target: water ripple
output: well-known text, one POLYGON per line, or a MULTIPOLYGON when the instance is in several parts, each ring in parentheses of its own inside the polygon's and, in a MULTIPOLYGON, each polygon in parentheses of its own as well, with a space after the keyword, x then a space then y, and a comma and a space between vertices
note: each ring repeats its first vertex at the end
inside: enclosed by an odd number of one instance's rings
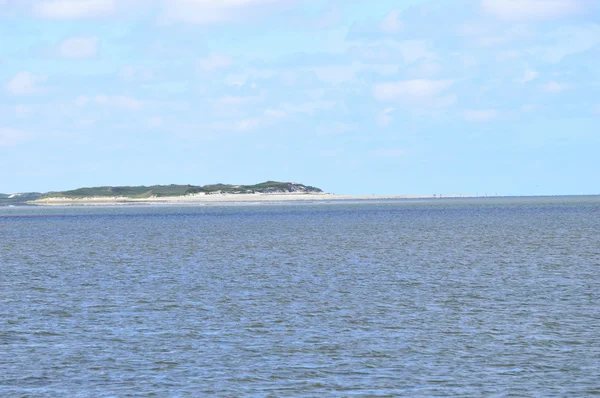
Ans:
POLYGON ((600 363, 600 317, 597 307, 600 297, 600 198, 500 199, 486 201, 448 200, 288 206, 80 208, 0 210, 0 350, 0 395, 9 397, 120 396, 577 396, 600 395, 597 373, 600 363))

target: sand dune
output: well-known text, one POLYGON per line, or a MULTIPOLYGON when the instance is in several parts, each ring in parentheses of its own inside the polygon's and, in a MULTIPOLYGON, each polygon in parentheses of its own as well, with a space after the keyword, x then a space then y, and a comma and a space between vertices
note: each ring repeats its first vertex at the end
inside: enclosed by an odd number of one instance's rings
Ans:
POLYGON ((33 204, 47 206, 66 206, 70 205, 83 206, 96 206, 127 205, 136 204, 140 205, 157 204, 192 204, 247 203, 281 202, 298 201, 323 201, 342 200, 391 199, 422 198, 431 198, 431 196, 407 195, 363 196, 340 195, 325 193, 320 194, 306 193, 293 193, 267 194, 258 193, 254 194, 212 194, 208 195, 202 194, 191 195, 172 197, 153 197, 140 199, 123 197, 104 197, 72 198, 49 198, 36 200, 28 203, 33 204))

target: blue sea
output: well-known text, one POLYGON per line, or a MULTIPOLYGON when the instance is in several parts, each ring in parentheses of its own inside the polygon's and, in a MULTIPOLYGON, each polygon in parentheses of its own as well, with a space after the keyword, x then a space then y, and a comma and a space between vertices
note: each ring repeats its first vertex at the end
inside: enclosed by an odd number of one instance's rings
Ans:
POLYGON ((0 397, 199 397, 203 396, 296 397, 475 397, 540 396, 585 397, 600 394, 600 197, 562 197, 402 200, 223 206, 0 207, 0 397))

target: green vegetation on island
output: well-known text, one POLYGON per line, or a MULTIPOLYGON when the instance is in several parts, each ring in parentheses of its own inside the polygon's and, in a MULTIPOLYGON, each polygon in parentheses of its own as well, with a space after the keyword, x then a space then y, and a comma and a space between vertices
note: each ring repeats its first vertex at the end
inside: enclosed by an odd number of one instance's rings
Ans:
POLYGON ((46 193, 41 195, 39 199, 54 198, 70 198, 75 199, 79 198, 102 197, 122 197, 140 199, 155 197, 165 197, 182 196, 196 194, 241 194, 264 193, 323 193, 321 189, 311 186, 289 182, 267 181, 259 184, 249 185, 211 184, 202 186, 186 185, 174 185, 132 186, 106 186, 98 187, 80 188, 73 190, 46 193))

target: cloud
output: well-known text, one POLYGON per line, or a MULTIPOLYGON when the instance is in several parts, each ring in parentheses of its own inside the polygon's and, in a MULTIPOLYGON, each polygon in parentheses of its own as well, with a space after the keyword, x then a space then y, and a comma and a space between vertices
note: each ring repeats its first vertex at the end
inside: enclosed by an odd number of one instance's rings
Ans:
POLYGON ((331 84, 339 84, 347 82, 352 82, 356 81, 356 77, 359 72, 367 71, 376 73, 382 75, 392 75, 398 73, 398 66, 394 64, 367 65, 359 63, 351 63, 353 64, 315 67, 311 71, 315 73, 319 80, 331 84))
POLYGON ((264 100, 264 96, 238 96, 226 95, 217 99, 216 102, 217 104, 225 106, 238 106, 250 104, 254 104, 260 102, 264 100))
POLYGON ((350 47, 347 52, 348 56, 356 60, 371 64, 378 63, 385 63, 387 64, 396 62, 398 51, 396 50, 378 43, 377 45, 363 45, 350 47))
POLYGON ((267 15, 280 9, 287 7, 296 2, 292 0, 281 1, 277 0, 163 0, 163 7, 164 13, 162 18, 163 22, 170 22, 181 21, 195 24, 210 25, 225 22, 238 22, 242 21, 263 15, 267 15))
POLYGON ((381 148, 383 149, 378 149, 370 151, 368 152, 373 156, 377 157, 390 158, 397 158, 405 156, 407 154, 407 150, 406 149, 396 148, 381 148))
POLYGON ((154 78, 154 74, 152 71, 142 68, 131 66, 129 65, 122 68, 119 72, 119 78, 124 81, 128 82, 141 81, 149 81, 154 78))
POLYGON ((373 89, 373 96, 380 101, 388 101, 403 100, 410 101, 414 99, 423 99, 437 96, 449 88, 454 83, 450 80, 438 80, 416 79, 395 82, 376 84, 373 89))
POLYGON ((315 18, 298 18, 297 25, 319 30, 332 28, 337 25, 341 22, 343 18, 343 14, 341 8, 335 5, 326 9, 323 14, 315 18))
POLYGON ((441 64, 437 62, 432 62, 425 60, 421 60, 423 61, 417 62, 405 70, 406 76, 417 78, 430 78, 440 74, 442 72, 443 68, 441 64))
POLYGON ((498 114, 497 110, 490 109, 488 110, 466 110, 463 115, 465 120, 471 122, 487 122, 497 118, 498 114))
POLYGON ((235 121, 233 125, 234 129, 234 131, 243 132, 252 130, 256 129, 260 126, 261 122, 261 118, 246 118, 248 119, 244 119, 237 121, 235 121))
POLYGON ((537 78, 538 74, 539 73, 535 71, 530 69, 526 69, 522 77, 517 79, 516 80, 516 81, 524 84, 525 83, 532 81, 537 78))
POLYGON ((25 95, 34 94, 40 91, 39 83, 46 81, 46 77, 33 74, 27 71, 23 71, 16 74, 12 79, 7 82, 5 87, 8 92, 14 95, 25 95))
POLYGON ((434 53, 430 49, 431 45, 428 41, 420 40, 409 40, 398 43, 397 48, 406 62, 410 64, 420 59, 435 59, 436 57, 434 53))
POLYGON ((288 103, 281 104, 277 110, 284 112, 287 114, 304 114, 313 115, 316 111, 325 110, 330 110, 337 105, 337 101, 329 101, 318 100, 314 101, 294 104, 288 103))
POLYGON ((380 24, 380 29, 384 32, 390 34, 397 33, 401 30, 402 25, 399 18, 401 14, 401 9, 395 9, 388 13, 383 19, 380 24))
POLYGON ((203 127, 209 130, 214 131, 232 132, 241 133, 250 131, 255 130, 261 125, 261 118, 257 117, 247 118, 236 120, 220 121, 216 121, 208 124, 203 127))
POLYGON ((556 44, 544 47, 538 47, 535 51, 541 54, 544 59, 550 62, 555 63, 559 62, 568 55, 580 53, 591 49, 600 44, 600 24, 593 23, 579 24, 576 26, 565 26, 561 27, 550 36, 556 44))
POLYGON ((428 113, 432 110, 446 108, 456 103, 456 94, 446 92, 453 84, 453 80, 414 79, 401 81, 376 84, 372 90, 373 97, 382 102, 393 102, 418 113, 428 113))
POLYGON ((522 41, 532 36, 527 27, 521 26, 511 26, 510 28, 500 32, 473 36, 469 42, 473 46, 481 48, 491 48, 504 45, 505 46, 516 41, 522 41))
POLYGON ((338 135, 347 133, 356 130, 357 126, 354 124, 348 123, 336 122, 331 124, 323 125, 317 127, 316 131, 318 135, 338 135))
POLYGON ((240 116, 245 114, 257 104, 264 101, 265 97, 264 94, 253 96, 242 96, 224 95, 212 101, 213 115, 218 115, 228 117, 240 116))
POLYGON ((206 57, 198 60, 198 66, 202 69, 211 72, 230 67, 232 64, 232 59, 226 55, 214 53, 211 53, 206 57))
POLYGON ((382 127, 386 127, 391 124, 393 120, 393 116, 391 115, 395 110, 395 108, 389 107, 381 111, 377 116, 377 122, 378 126, 382 127))
POLYGON ((28 133, 18 130, 8 128, 4 128, 0 127, 0 148, 5 147, 11 147, 17 145, 22 142, 27 140, 31 136, 28 133))
POLYGON ((335 158, 339 158, 344 152, 344 148, 335 148, 333 149, 327 149, 319 150, 318 152, 321 157, 335 158))
POLYGON ((120 109, 129 110, 137 110, 141 109, 144 105, 142 101, 130 97, 124 96, 116 96, 98 95, 90 97, 86 96, 81 96, 76 99, 76 104, 80 106, 86 106, 90 104, 93 104, 101 106, 112 107, 120 109))
POLYGON ((159 128, 163 126, 163 122, 162 118, 156 116, 148 119, 146 124, 147 124, 148 127, 154 129, 159 128))
POLYGON ((46 1, 38 2, 34 4, 33 9, 34 13, 42 18, 55 19, 69 19, 92 18, 108 15, 115 11, 115 0, 48 0, 46 1))
POLYGON ((248 117, 236 118, 237 119, 219 120, 201 125, 201 128, 209 131, 231 133, 246 133, 269 127, 282 121, 289 113, 280 109, 267 109, 248 117))
POLYGON ((305 89, 319 87, 323 84, 319 80, 316 74, 312 71, 297 69, 290 69, 286 68, 277 71, 273 78, 280 84, 289 88, 298 88, 305 89))
POLYGON ((584 0, 481 0, 481 7, 484 13, 491 15, 502 20, 514 21, 533 20, 541 20, 556 19, 584 13, 590 1, 584 0))
POLYGON ((92 58, 97 55, 99 41, 97 37, 75 37, 64 40, 60 45, 58 49, 59 55, 65 58, 77 59, 92 58))
POLYGON ((263 112, 266 117, 274 119, 283 118, 288 116, 287 112, 281 110, 275 109, 267 109, 263 112))
POLYGON ((542 86, 544 92, 551 94, 558 94, 570 88, 571 87, 569 84, 565 83, 554 82, 550 82, 545 84, 542 86))
MULTIPOLYGON (((349 47, 346 53, 347 58, 341 58, 335 61, 344 63, 348 63, 348 58, 369 64, 383 64, 396 65, 404 63, 411 64, 420 60, 434 60, 438 57, 432 49, 432 45, 431 41, 425 40, 409 40, 397 41, 388 38, 383 40, 373 41, 368 44, 362 44, 349 47)), ((319 57, 323 59, 326 57, 319 57)))
POLYGON ((521 110, 528 113, 534 112, 540 109, 537 105, 530 104, 526 104, 520 107, 521 110))

